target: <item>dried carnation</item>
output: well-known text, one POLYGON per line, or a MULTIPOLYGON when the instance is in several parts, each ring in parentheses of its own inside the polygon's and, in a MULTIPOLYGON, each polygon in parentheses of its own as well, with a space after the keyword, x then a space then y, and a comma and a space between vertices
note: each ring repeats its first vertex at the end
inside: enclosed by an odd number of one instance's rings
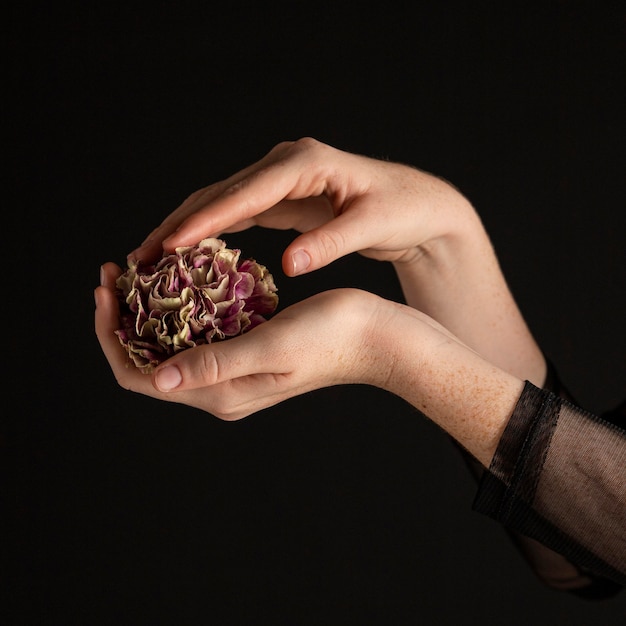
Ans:
POLYGON ((239 262, 240 250, 227 249, 225 241, 208 237, 195 246, 177 248, 173 254, 167 255, 154 265, 144 266, 133 264, 116 281, 121 309, 121 329, 115 332, 134 364, 144 373, 148 373, 160 363, 181 350, 239 335, 266 321, 266 317, 274 312, 278 304, 277 288, 267 268, 250 259, 239 262))

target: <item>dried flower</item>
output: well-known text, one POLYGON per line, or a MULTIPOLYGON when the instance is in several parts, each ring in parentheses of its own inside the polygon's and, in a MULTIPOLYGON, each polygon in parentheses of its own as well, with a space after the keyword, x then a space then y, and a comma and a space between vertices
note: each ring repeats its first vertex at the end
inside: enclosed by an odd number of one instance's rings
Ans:
POLYGON ((178 351, 239 335, 266 321, 266 317, 274 312, 278 304, 277 288, 267 268, 250 259, 239 262, 240 250, 226 249, 226 243, 220 239, 208 238, 193 246, 177 248, 173 254, 167 255, 154 265, 144 266, 133 264, 117 279, 118 295, 120 302, 122 328, 115 332, 136 367, 145 373, 150 373, 154 367, 178 351))

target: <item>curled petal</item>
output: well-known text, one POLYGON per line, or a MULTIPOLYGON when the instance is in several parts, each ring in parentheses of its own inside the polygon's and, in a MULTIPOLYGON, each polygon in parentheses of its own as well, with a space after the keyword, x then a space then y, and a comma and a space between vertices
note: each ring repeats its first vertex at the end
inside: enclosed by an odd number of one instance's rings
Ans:
POLYGON ((240 261, 240 250, 227 248, 223 240, 208 237, 197 245, 177 248, 173 254, 166 255, 154 265, 131 264, 116 282, 121 311, 120 318, 122 327, 116 333, 129 355, 129 360, 142 371, 149 372, 158 364, 178 351, 242 334, 263 322, 275 311, 278 305, 277 289, 272 276, 266 267, 251 259, 240 261))

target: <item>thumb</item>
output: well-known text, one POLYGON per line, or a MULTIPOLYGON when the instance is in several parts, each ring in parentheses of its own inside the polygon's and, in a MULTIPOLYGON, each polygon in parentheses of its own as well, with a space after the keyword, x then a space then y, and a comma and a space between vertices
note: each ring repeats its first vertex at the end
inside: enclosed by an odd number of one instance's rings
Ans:
POLYGON ((163 392, 192 390, 215 385, 236 378, 259 373, 269 373, 274 371, 272 360, 267 358, 267 352, 263 347, 263 333, 252 332, 226 340, 185 350, 173 356, 158 366, 152 376, 153 385, 158 391, 163 392))
POLYGON ((376 241, 373 237, 373 228, 367 228, 363 219, 359 217, 357 212, 352 213, 344 213, 326 223, 295 238, 285 250, 282 262, 284 272, 289 276, 294 276, 322 268, 340 258, 353 252, 371 247, 376 241))

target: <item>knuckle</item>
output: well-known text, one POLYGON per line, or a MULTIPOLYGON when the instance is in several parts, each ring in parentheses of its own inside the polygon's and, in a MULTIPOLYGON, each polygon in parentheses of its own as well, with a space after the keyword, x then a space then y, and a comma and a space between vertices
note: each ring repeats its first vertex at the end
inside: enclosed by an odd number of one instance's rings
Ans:
POLYGON ((295 141, 282 141, 277 144, 271 149, 269 154, 272 155, 280 154, 289 149, 294 145, 295 141))
POLYGON ((292 148, 301 160, 306 169, 308 178, 313 181, 324 182, 323 186, 315 190, 314 195, 325 194, 328 176, 333 172, 333 164, 335 153, 335 149, 311 137, 303 137, 295 142, 292 148))
POLYGON ((335 258, 340 255, 341 250, 343 249, 345 244, 344 237, 340 231, 324 229, 318 233, 317 242, 318 248, 321 254, 325 258, 335 258))
POLYGON ((234 195, 244 190, 249 186, 250 182, 249 177, 244 177, 229 185, 224 189, 223 196, 234 195))
POLYGON ((277 144, 271 153, 278 157, 278 161, 295 156, 300 156, 306 158, 314 158, 316 152, 317 152, 328 146, 313 138, 306 136, 293 141, 287 141, 277 144))
POLYGON ((220 376, 222 369, 221 358, 217 351, 206 349, 200 350, 200 358, 199 367, 202 380, 206 385, 213 385, 220 381, 220 376))
POLYGON ((297 149, 305 151, 316 150, 320 148, 323 144, 317 140, 309 136, 298 139, 294 144, 297 149))

